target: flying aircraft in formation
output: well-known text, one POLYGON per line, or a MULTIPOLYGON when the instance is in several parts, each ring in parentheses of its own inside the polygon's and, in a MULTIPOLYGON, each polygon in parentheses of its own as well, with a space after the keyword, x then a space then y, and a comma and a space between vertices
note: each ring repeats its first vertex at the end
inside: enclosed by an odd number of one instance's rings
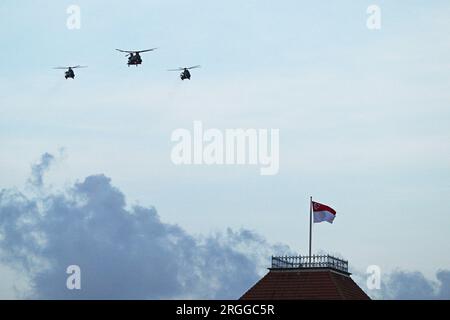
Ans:
MULTIPOLYGON (((128 59, 127 65, 129 66, 133 65, 137 66, 143 63, 142 58, 140 54, 143 53, 153 51, 158 48, 150 48, 152 49, 140 50, 133 51, 129 50, 115 49, 120 52, 127 53, 126 56, 128 59)), ((197 65, 191 67, 182 67, 175 69, 170 69, 167 71, 181 71, 180 75, 181 81, 186 79, 191 80, 191 74, 189 70, 201 67, 197 65)), ((73 79, 75 78, 75 74, 73 69, 82 68, 86 68, 87 66, 76 65, 78 66, 60 67, 56 67, 53 69, 63 69, 67 70, 65 73, 65 79, 69 78, 73 79)))
POLYGON ((87 66, 83 66, 77 65, 78 66, 61 67, 56 67, 53 69, 61 69, 68 70, 65 73, 65 79, 71 78, 72 79, 76 78, 75 77, 75 74, 73 70, 73 69, 82 68, 87 68, 87 66))

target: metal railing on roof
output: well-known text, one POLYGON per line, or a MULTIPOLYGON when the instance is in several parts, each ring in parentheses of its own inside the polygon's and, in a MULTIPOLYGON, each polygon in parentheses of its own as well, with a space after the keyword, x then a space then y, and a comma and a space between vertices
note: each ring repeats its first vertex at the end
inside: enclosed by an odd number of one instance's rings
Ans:
POLYGON ((348 261, 341 259, 328 255, 320 255, 304 256, 298 255, 300 256, 272 256, 272 269, 301 269, 328 268, 348 273, 348 261))

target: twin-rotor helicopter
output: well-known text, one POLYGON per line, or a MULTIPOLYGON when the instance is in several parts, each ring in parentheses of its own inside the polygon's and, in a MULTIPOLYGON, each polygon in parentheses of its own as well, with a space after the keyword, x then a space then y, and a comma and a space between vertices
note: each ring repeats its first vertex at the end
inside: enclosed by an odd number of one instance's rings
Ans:
POLYGON ((137 66, 141 64, 142 64, 142 59, 140 55, 140 53, 148 52, 156 50, 158 48, 151 48, 153 49, 149 49, 137 51, 133 51, 117 49, 116 50, 120 52, 127 53, 126 57, 128 57, 128 62, 127 64, 128 66, 133 65, 137 66))
POLYGON ((190 72, 188 71, 191 69, 199 68, 201 66, 199 65, 195 65, 197 66, 187 67, 182 67, 175 69, 170 69, 167 71, 181 71, 180 76, 181 80, 185 80, 186 79, 190 80, 191 76, 190 72))
MULTIPOLYGON (((129 58, 127 63, 128 67, 132 65, 137 66, 143 63, 142 58, 140 54, 143 53, 153 51, 158 48, 152 48, 150 49, 133 51, 129 50, 125 50, 117 49, 116 50, 123 53, 127 53, 125 56, 129 58)), ((182 67, 175 69, 170 69, 167 71, 181 71, 180 75, 181 81, 186 79, 191 80, 191 74, 189 70, 201 67, 197 65, 191 67, 182 67)), ((81 68, 85 68, 88 66, 84 66, 76 65, 78 66, 62 67, 55 67, 54 69, 66 69, 65 75, 65 79, 70 79, 68 78, 75 79, 75 74, 73 69, 81 68)))
POLYGON ((77 65, 78 66, 61 67, 56 67, 53 69, 63 69, 68 71, 65 71, 65 79, 67 80, 69 78, 73 79, 75 78, 75 74, 73 70, 73 69, 82 68, 87 68, 87 66, 83 66, 77 65))

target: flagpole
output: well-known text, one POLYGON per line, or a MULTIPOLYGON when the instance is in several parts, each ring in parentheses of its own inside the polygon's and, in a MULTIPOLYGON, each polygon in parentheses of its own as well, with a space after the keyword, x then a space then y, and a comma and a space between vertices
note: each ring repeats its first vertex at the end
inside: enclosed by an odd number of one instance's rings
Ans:
POLYGON ((312 247, 312 195, 310 198, 310 215, 309 219, 310 224, 309 241, 309 256, 311 261, 312 247))

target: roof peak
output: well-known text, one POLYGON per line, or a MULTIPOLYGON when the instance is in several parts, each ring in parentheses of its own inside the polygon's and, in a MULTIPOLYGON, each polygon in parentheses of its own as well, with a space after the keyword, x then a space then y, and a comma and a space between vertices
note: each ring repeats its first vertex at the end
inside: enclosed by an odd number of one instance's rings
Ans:
POLYGON ((300 256, 272 256, 272 266, 267 274, 244 294, 240 299, 247 300, 312 300, 316 299, 347 300, 371 299, 352 279, 348 270, 348 261, 328 255, 300 256))

